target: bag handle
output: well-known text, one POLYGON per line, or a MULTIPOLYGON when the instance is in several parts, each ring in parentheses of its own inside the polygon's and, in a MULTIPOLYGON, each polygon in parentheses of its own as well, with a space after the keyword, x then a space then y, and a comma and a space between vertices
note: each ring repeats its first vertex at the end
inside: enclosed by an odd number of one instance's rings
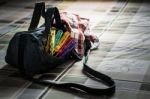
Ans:
POLYGON ((44 37, 46 37, 47 38, 50 31, 50 29, 55 19, 55 21, 56 27, 62 29, 63 27, 63 26, 61 22, 59 11, 57 7, 51 7, 53 8, 48 8, 45 15, 45 32, 43 33, 44 37))
POLYGON ((41 16, 45 17, 45 3, 43 2, 38 2, 40 3, 36 3, 34 9, 32 17, 29 28, 28 29, 28 30, 32 30, 36 29, 39 23, 40 19, 41 16))
POLYGON ((33 15, 31 20, 30 25, 28 29, 28 30, 32 30, 36 29, 39 23, 41 15, 42 16, 43 16, 45 20, 45 30, 43 34, 45 39, 46 38, 47 39, 51 26, 55 18, 56 27, 61 28, 59 29, 63 29, 63 24, 62 26, 61 21, 59 11, 57 7, 54 7, 48 8, 46 12, 45 11, 45 3, 43 2, 39 2, 41 3, 36 3, 34 8, 33 15))

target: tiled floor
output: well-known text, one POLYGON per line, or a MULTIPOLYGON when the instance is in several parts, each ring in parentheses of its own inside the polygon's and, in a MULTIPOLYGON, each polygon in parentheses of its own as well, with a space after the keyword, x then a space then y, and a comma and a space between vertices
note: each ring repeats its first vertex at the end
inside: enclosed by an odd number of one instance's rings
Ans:
MULTIPOLYGON (((62 89, 46 86, 42 86, 28 81, 21 78, 17 70, 11 67, 5 63, 4 58, 8 43, 11 38, 17 31, 26 30, 29 24, 31 16, 32 9, 35 1, 28 0, 26 1, 21 1, 18 3, 11 2, 4 4, 0 6, 0 64, 0 99, 36 99, 40 98, 45 99, 149 99, 150 95, 150 31, 150 8, 149 10, 150 3, 140 0, 136 2, 132 0, 124 0, 90 1, 61 1, 57 2, 51 1, 46 0, 47 6, 56 5, 62 11, 66 11, 80 14, 81 15, 90 18, 91 22, 90 25, 91 29, 91 33, 96 34, 100 38, 101 44, 98 50, 91 52, 88 63, 92 68, 98 71, 109 75, 115 80, 117 87, 116 93, 112 97, 104 96, 98 96, 83 94, 76 92, 71 92, 70 90, 62 89), (11 13, 5 13, 9 11, 11 13)), ((105 86, 98 83, 88 78, 81 73, 82 67, 82 61, 76 63, 66 72, 62 74, 67 66, 68 67, 74 61, 70 59, 70 61, 50 72, 48 78, 55 81, 59 77, 58 81, 71 82, 83 83, 87 85, 92 86, 103 88, 105 86)))

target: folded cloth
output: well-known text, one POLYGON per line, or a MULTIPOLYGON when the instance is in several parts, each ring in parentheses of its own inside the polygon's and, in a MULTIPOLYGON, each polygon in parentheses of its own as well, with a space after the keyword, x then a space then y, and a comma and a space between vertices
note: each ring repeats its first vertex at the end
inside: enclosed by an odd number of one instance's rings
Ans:
POLYGON ((94 49, 96 48, 97 49, 100 43, 99 44, 99 40, 97 36, 90 33, 89 23, 89 19, 87 18, 80 17, 79 15, 66 12, 61 12, 63 13, 60 13, 62 24, 63 22, 66 26, 67 27, 67 31, 68 31, 71 33, 71 37, 74 38, 77 43, 76 44, 75 49, 77 53, 81 56, 85 55, 84 54, 84 44, 83 44, 85 39, 87 39, 91 41, 92 45, 92 50, 94 47, 94 49))

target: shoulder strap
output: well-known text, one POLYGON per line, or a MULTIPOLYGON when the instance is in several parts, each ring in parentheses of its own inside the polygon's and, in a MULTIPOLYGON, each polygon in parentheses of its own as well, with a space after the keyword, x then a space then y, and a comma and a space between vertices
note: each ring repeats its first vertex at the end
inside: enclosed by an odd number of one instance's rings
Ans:
MULTIPOLYGON (((45 81, 37 79, 33 79, 33 81, 36 81, 34 82, 46 85, 52 85, 56 87, 63 88, 68 88, 76 90, 85 92, 90 94, 103 95, 111 95, 115 93, 115 90, 116 88, 114 80, 110 77, 97 71, 96 71, 88 66, 87 64, 86 66, 86 61, 87 61, 86 57, 90 56, 89 55, 90 47, 91 46, 85 46, 85 61, 84 60, 82 72, 86 75, 92 79, 102 83, 108 86, 108 88, 103 89, 91 87, 86 86, 86 85, 74 83, 68 83, 58 82, 47 80, 49 81, 45 81)), ((84 44, 86 45, 86 43, 84 44)))
MULTIPOLYGON (((112 95, 115 91, 115 87, 116 89, 115 83, 112 78, 111 78, 106 75, 94 70, 84 63, 83 66, 83 70, 82 70, 84 74, 93 79, 97 81, 102 82, 108 86, 109 87, 104 89, 89 87, 87 86, 82 84, 72 83, 57 82, 48 80, 42 80, 33 78, 29 79, 37 83, 44 85, 50 85, 61 88, 67 88, 76 90, 85 92, 90 94, 105 95, 112 95)), ((35 8, 32 19, 29 29, 30 30, 35 29, 37 26, 39 22, 39 19, 41 15, 41 9, 46 9, 42 7, 43 3, 42 3, 35 5, 35 8)), ((51 8, 53 9, 49 9, 48 8, 47 13, 45 17, 45 21, 46 19, 47 23, 45 23, 45 34, 44 34, 47 38, 47 35, 51 26, 52 18, 53 14, 55 15, 53 16, 58 16, 55 18, 59 18, 58 14, 59 14, 56 8, 51 8), (52 13, 49 13, 50 12, 52 13)), ((59 21, 59 19, 56 19, 56 21, 59 21)))
POLYGON ((36 29, 39 23, 40 19, 41 16, 45 17, 45 3, 43 2, 39 2, 41 3, 36 3, 34 9, 31 21, 30 25, 28 29, 28 30, 32 30, 36 29))
POLYGON ((112 95, 115 91, 115 82, 109 77, 108 76, 94 70, 85 64, 84 63, 83 69, 84 70, 82 70, 84 74, 85 74, 89 77, 93 79, 102 83, 102 82, 108 86, 108 88, 104 89, 97 88, 91 87, 86 86, 86 85, 74 83, 69 83, 57 82, 48 80, 42 81, 44 80, 34 79, 33 80, 34 82, 44 85, 50 85, 61 88, 67 88, 76 90, 85 92, 90 94, 103 95, 112 95))
MULTIPOLYGON (((91 87, 81 84, 73 83, 59 82, 48 80, 43 80, 32 78, 31 80, 37 83, 45 85, 50 85, 61 88, 67 88, 76 90, 85 92, 90 94, 105 95, 112 95, 115 91, 115 83, 112 78, 111 78, 106 75, 94 70, 87 65, 86 66, 86 62, 88 58, 86 59, 89 55, 88 53, 90 53, 87 51, 90 51, 90 47, 88 43, 88 41, 86 41, 84 42, 88 44, 85 44, 85 57, 86 55, 85 59, 86 60, 83 64, 83 73, 94 80, 95 80, 102 83, 107 85, 109 87, 104 89, 103 89, 91 87)), ((57 16, 56 18, 57 18, 61 17, 57 14, 59 14, 56 8, 49 8, 46 13, 45 20, 46 21, 45 26, 45 34, 44 34, 47 38, 47 35, 50 29, 52 20, 52 16, 54 15, 54 17, 57 16)), ((56 19, 56 22, 60 20, 56 19)))

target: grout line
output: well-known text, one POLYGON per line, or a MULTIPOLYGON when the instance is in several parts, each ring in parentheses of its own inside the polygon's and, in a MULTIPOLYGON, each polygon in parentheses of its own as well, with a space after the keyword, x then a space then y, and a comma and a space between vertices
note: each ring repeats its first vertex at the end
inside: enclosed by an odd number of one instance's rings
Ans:
MULTIPOLYGON (((125 8, 129 1, 130 0, 126 0, 126 1, 123 7, 121 8, 116 16, 116 17, 113 18, 111 22, 107 24, 107 25, 102 31, 98 37, 99 38, 109 29, 110 29, 113 23, 114 22, 115 22, 118 17, 122 14, 125 8)), ((117 1, 122 1, 120 0, 119 0, 117 1)))

